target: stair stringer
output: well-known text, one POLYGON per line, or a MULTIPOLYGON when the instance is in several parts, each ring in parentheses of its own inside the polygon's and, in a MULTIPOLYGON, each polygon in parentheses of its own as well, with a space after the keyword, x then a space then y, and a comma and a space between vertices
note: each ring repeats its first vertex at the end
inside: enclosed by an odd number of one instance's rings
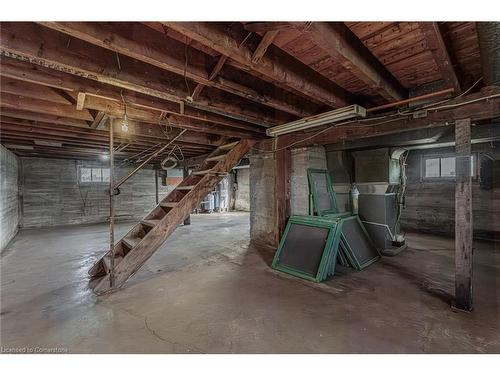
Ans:
POLYGON ((128 252, 121 262, 116 265, 114 275, 114 284, 111 288, 110 281, 110 274, 108 273, 97 282, 93 289, 96 294, 101 294, 113 291, 121 287, 154 253, 164 242, 177 227, 210 192, 217 183, 223 178, 223 174, 228 173, 241 159, 250 149, 255 142, 254 140, 244 139, 239 142, 236 146, 227 153, 225 158, 217 163, 212 169, 212 172, 202 177, 192 190, 187 193, 160 221, 133 249, 128 252))

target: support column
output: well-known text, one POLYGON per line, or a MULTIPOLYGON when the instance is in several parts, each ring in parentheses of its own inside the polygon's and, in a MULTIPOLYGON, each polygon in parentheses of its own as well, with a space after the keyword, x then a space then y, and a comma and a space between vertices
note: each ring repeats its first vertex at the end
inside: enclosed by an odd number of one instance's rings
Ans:
MULTIPOLYGON (((189 175, 189 171, 188 167, 183 167, 183 177, 184 179, 188 177, 189 175)), ((185 225, 189 225, 191 224, 190 215, 188 215, 184 220, 183 224, 185 225)))
POLYGON ((110 207, 109 224, 110 246, 111 259, 110 260, 110 288, 114 287, 115 278, 114 275, 114 261, 115 257, 114 250, 114 216, 115 212, 114 203, 115 188, 114 183, 114 119, 110 118, 109 121, 109 199, 110 207))
POLYGON ((159 177, 159 173, 158 169, 155 169, 155 197, 156 205, 158 205, 159 201, 159 186, 158 181, 159 177))
POLYGON ((276 215, 277 220, 276 229, 276 244, 278 244, 286 225, 286 223, 290 215, 290 186, 291 152, 290 148, 283 148, 279 137, 275 142, 275 166, 275 183, 276 215))
POLYGON ((455 217, 455 296, 454 307, 459 310, 466 311, 472 311, 472 284, 473 250, 472 244, 473 238, 472 207, 471 148, 471 131, 470 127, 471 123, 470 119, 464 119, 455 121, 456 163, 455 217))

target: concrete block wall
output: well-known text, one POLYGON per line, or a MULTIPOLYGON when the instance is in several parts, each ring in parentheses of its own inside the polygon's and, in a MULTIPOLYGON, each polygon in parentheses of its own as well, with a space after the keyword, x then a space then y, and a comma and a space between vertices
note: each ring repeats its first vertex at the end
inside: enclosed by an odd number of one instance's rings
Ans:
POLYGON ((234 210, 241 211, 250 211, 250 169, 248 168, 236 169, 237 182, 237 186, 234 192, 234 210))
POLYGON ((19 159, 11 152, 4 147, 0 145, 0 253, 17 233, 19 224, 19 202, 18 198, 19 194, 18 188, 19 166, 19 159))
POLYGON ((322 146, 316 146, 304 148, 292 149, 291 154, 291 177, 290 190, 291 196, 290 200, 291 210, 291 214, 305 215, 309 215, 309 191, 308 184, 307 169, 311 168, 320 169, 327 169, 327 162, 325 148, 322 146))
MULTIPOLYGON (((256 153, 250 156, 250 204, 252 208, 250 215, 250 233, 252 242, 259 244, 275 247, 278 241, 277 232, 276 200, 274 195, 275 181, 275 159, 273 153, 256 153)), ((290 177, 291 209, 291 214, 308 214, 308 193, 307 168, 314 168, 326 169, 326 155, 324 147, 317 146, 292 150, 291 173, 290 177)))
MULTIPOLYGON (((82 224, 107 222, 109 214, 109 197, 106 192, 108 184, 99 184, 89 185, 79 184, 78 177, 78 167, 101 166, 105 167, 108 165, 97 162, 73 160, 35 158, 21 158, 23 172, 20 180, 21 184, 22 200, 21 206, 22 214, 22 227, 27 228, 74 224, 82 224)), ((120 187, 121 194, 116 197, 116 220, 139 220, 156 204, 155 189, 155 171, 151 169, 142 169, 128 181, 120 187)), ((133 166, 115 169, 116 180, 120 178, 132 170, 133 166)), ((174 186, 162 186, 159 181, 159 197, 160 201, 174 186)))

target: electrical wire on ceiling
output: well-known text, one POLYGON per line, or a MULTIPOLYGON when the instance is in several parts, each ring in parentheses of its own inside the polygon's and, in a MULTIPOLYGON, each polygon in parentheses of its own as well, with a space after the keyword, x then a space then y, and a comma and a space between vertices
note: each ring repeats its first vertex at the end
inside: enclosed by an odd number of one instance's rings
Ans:
POLYGON ((265 150, 254 147, 251 149, 264 153, 274 153, 299 144, 316 137, 334 128, 343 127, 350 127, 354 128, 379 126, 386 123, 400 120, 400 117, 408 117, 419 111, 424 109, 428 111, 437 111, 445 109, 455 108, 474 103, 495 98, 500 97, 500 94, 493 94, 459 103, 444 104, 461 97, 472 90, 482 79, 482 77, 461 94, 455 97, 442 101, 421 106, 410 110, 403 111, 398 111, 394 113, 367 118, 351 120, 335 124, 319 131, 309 136, 282 147, 271 150, 265 150), (370 123, 370 121, 383 120, 382 119, 393 118, 389 120, 375 123, 370 123))

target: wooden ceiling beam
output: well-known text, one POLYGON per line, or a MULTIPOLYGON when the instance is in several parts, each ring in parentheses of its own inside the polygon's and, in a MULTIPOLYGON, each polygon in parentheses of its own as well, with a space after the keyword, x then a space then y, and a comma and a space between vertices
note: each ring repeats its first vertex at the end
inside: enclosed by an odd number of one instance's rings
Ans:
MULTIPOLYGON (((114 86, 118 88, 138 92, 143 94, 178 103, 186 99, 186 89, 183 77, 173 76, 163 69, 123 56, 119 56, 114 52, 104 49, 36 24, 20 22, 14 23, 2 22, 2 31, 0 35, 0 51, 1 55, 28 62, 45 67, 114 86)), ((271 115, 253 103, 235 96, 229 98, 220 92, 211 93, 210 97, 201 97, 192 106, 200 109, 254 124, 265 126, 279 124, 275 112, 271 115)))
MULTIPOLYGON (((47 101, 65 105, 71 105, 72 103, 67 99, 61 95, 51 88, 37 85, 19 80, 14 79, 5 77, 0 77, 0 90, 3 92, 15 95, 23 96, 28 98, 45 100, 47 101)), ((1 70, 3 70, 3 66, 1 70)))
POLYGON ((312 69, 294 59, 289 58, 277 50, 272 59, 264 56, 259 64, 252 64, 252 57, 253 53, 246 44, 241 45, 233 36, 226 32, 224 26, 217 23, 205 22, 163 22, 164 25, 214 50, 223 55, 230 57, 229 63, 236 67, 244 69, 250 72, 255 72, 270 79, 275 84, 285 89, 292 90, 300 95, 305 95, 313 100, 318 101, 332 107, 341 107, 348 104, 351 95, 339 86, 323 77, 312 69), (235 66, 232 61, 237 62, 235 66))
POLYGON ((46 122, 49 123, 78 127, 84 128, 88 128, 89 126, 87 122, 82 120, 78 120, 70 118, 45 114, 30 112, 28 112, 22 109, 18 109, 8 108, 1 106, 0 107, 1 116, 3 117, 7 116, 25 120, 46 122))
POLYGON ((292 27, 289 22, 248 22, 244 25, 246 30, 256 33, 264 33, 274 31, 280 31, 289 29, 292 27))
POLYGON ((461 89, 458 77, 448 51, 439 26, 437 22, 420 22, 419 26, 424 35, 433 57, 442 77, 445 82, 445 87, 454 88, 456 93, 460 93, 461 89))
MULTIPOLYGON (((469 118, 474 122, 492 119, 500 117, 500 97, 491 98, 487 100, 478 100, 483 97, 494 95, 500 95, 500 87, 485 87, 478 93, 468 95, 456 100, 452 100, 446 103, 451 108, 433 112, 429 110, 426 117, 420 118, 413 118, 411 115, 390 121, 378 120, 373 121, 370 127, 366 122, 361 125, 354 123, 348 126, 336 126, 327 131, 321 133, 320 135, 314 136, 315 131, 291 133, 280 137, 280 145, 286 145, 293 144, 297 147, 303 147, 316 144, 331 144, 343 141, 397 133, 424 128, 429 128, 449 126, 456 120, 460 119, 469 118)), ((272 149, 272 140, 267 140, 263 142, 264 149, 272 149)))
POLYGON ((259 44, 254 52, 252 56, 252 63, 255 64, 259 64, 262 58, 271 44, 272 44, 277 35, 278 35, 279 31, 274 30, 272 31, 267 31, 263 36, 259 44))
POLYGON ((26 111, 70 118, 87 121, 94 121, 94 119, 88 110, 78 110, 72 105, 59 104, 43 100, 30 98, 3 92, 0 94, 0 106, 13 109, 21 109, 26 111))
MULTIPOLYGON (((180 42, 167 36, 159 37, 158 33, 149 27, 139 23, 106 23, 84 22, 41 22, 42 25, 90 43, 119 53, 187 78, 205 86, 210 86, 273 108, 295 114, 300 113, 299 109, 293 108, 280 98, 273 97, 267 100, 262 100, 261 96, 253 89, 233 91, 231 82, 215 80, 215 78, 225 62, 220 59, 212 73, 207 72, 206 65, 213 58, 200 51, 190 48, 188 54, 186 44, 180 42)), ((186 94, 183 99, 189 96, 195 97, 193 92, 186 94)))
MULTIPOLYGON (((118 90, 112 86, 93 81, 25 62, 5 57, 1 57, 0 64, 3 66, 0 70, 0 76, 7 77, 63 90, 74 94, 83 93, 101 97, 125 103, 161 112, 181 115, 179 104, 132 91, 128 91, 118 90)), ((230 118, 224 116, 204 111, 191 107, 185 106, 182 116, 236 128, 249 130, 253 130, 256 126, 248 123, 230 118)))
POLYGON ((407 97, 407 91, 378 60, 369 50, 343 22, 297 22, 291 24, 303 34, 308 36, 315 44, 327 52, 333 59, 376 91, 387 100, 401 100, 407 97))
MULTIPOLYGON (((217 76, 224 65, 227 59, 227 57, 223 55, 221 55, 218 60, 216 64, 210 73, 208 77, 209 81, 213 81, 217 76)), ((203 83, 198 83, 193 92, 192 97, 195 101, 198 98, 201 92, 206 85, 202 84, 203 83)))
POLYGON ((245 130, 233 129, 193 119, 183 118, 177 115, 169 115, 162 117, 160 113, 146 109, 128 105, 126 106, 122 103, 95 96, 86 96, 84 104, 85 108, 101 111, 112 117, 123 118, 126 110, 128 119, 151 123, 162 123, 162 124, 189 130, 212 134, 216 134, 224 136, 243 138, 264 137, 265 133, 257 128, 251 131, 245 130))
MULTIPOLYGON (((25 127, 41 127, 52 128, 72 132, 79 131, 83 134, 87 134, 103 136, 107 139, 108 135, 108 124, 105 124, 102 130, 92 129, 87 125, 64 123, 66 122, 54 123, 50 117, 45 117, 43 122, 36 118, 38 117, 26 116, 21 112, 7 112, 2 109, 2 121, 18 125, 20 128, 25 127)), ((134 137, 134 141, 159 142, 167 140, 167 136, 161 128, 159 124, 151 124, 136 122, 130 124, 129 134, 125 137, 134 137)), ((197 145, 213 147, 220 145, 223 140, 221 136, 208 135, 201 133, 188 131, 178 138, 179 142, 191 143, 197 145)), ((175 137, 180 131, 174 130, 168 133, 168 139, 175 137)), ((121 138, 124 134, 117 133, 117 137, 121 138)))

